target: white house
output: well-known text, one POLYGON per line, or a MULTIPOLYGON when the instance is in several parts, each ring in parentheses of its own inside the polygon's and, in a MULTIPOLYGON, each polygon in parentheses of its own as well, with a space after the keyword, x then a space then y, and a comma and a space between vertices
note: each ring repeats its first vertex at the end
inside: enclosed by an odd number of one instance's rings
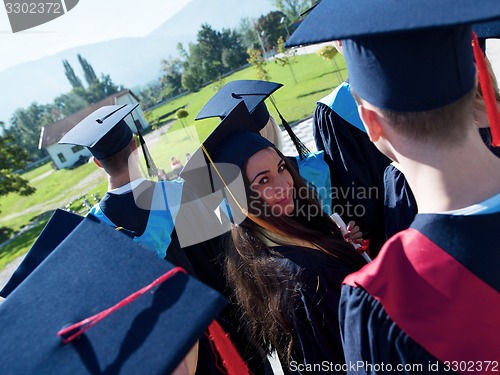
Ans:
MULTIPOLYGON (((72 166, 81 158, 88 159, 91 155, 86 147, 64 144, 58 144, 58 141, 70 130, 91 113, 103 106, 109 105, 132 104, 138 103, 138 98, 134 95, 132 91, 125 89, 102 100, 72 115, 50 125, 42 128, 39 143, 39 149, 45 148, 54 163, 58 169, 67 168, 72 166)), ((140 107, 137 107, 132 113, 134 121, 130 115, 124 119, 135 133, 137 128, 144 129, 150 126, 146 121, 140 107)))

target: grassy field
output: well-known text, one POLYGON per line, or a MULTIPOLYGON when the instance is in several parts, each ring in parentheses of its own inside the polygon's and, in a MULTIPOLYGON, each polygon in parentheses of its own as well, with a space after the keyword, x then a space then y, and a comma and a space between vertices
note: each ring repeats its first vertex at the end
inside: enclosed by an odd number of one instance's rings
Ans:
MULTIPOLYGON (((0 201, 0 227, 9 227, 16 231, 38 218, 39 222, 35 226, 18 237, 0 250, 0 270, 14 258, 28 251, 54 209, 68 206, 74 211, 84 214, 87 210, 83 206, 83 195, 94 205, 91 195, 97 193, 102 197, 106 190, 107 184, 104 172, 96 167, 93 163, 88 163, 75 169, 52 171, 50 162, 23 175, 37 191, 32 196, 24 197, 14 194, 3 196, 0 201)), ((283 67, 271 61, 267 66, 271 81, 280 82, 284 84, 273 96, 281 113, 289 123, 311 116, 314 110, 316 101, 330 92, 340 82, 331 61, 325 61, 314 54, 296 56, 296 62, 292 67, 297 83, 293 79, 289 66, 283 67)), ((186 153, 192 153, 220 121, 216 119, 208 119, 195 122, 194 117, 215 92, 215 84, 211 84, 197 92, 186 95, 155 109, 149 114, 152 118, 159 117, 184 105, 190 115, 182 122, 175 120, 175 114, 164 120, 170 124, 163 126, 157 131, 160 136, 148 141, 150 150, 156 165, 170 172, 170 159, 174 155, 184 163, 186 153)), ((250 66, 225 78, 224 82, 240 79, 256 79, 256 73, 250 66)), ((346 77, 345 63, 342 57, 338 55, 337 63, 344 78, 346 77)), ((268 103, 268 108, 273 116, 278 119, 272 104, 268 103)))
MULTIPOLYGON (((278 90, 273 96, 281 113, 289 123, 311 116, 314 110, 316 101, 330 92, 333 88, 339 84, 339 80, 333 68, 333 62, 323 60, 315 54, 296 56, 296 63, 291 66, 298 83, 294 83, 289 66, 283 67, 271 61, 267 66, 271 81, 283 83, 283 87, 278 90)), ((159 117, 182 106, 189 112, 189 116, 185 119, 185 123, 190 126, 195 126, 194 119, 196 115, 215 92, 215 83, 205 87, 198 92, 181 97, 151 111, 151 117, 159 117)), ((200 138, 204 139, 219 121, 214 119, 198 120, 196 125, 200 138)), ((233 74, 225 79, 224 82, 242 79, 256 79, 256 72, 250 67, 233 74)), ((345 63, 342 57, 338 55, 337 63, 344 78, 346 77, 345 63)), ((273 116, 278 118, 277 114, 271 104, 268 104, 268 108, 273 116)), ((183 126, 177 121, 172 128, 177 130, 183 126)), ((175 113, 168 118, 175 119, 175 113)))

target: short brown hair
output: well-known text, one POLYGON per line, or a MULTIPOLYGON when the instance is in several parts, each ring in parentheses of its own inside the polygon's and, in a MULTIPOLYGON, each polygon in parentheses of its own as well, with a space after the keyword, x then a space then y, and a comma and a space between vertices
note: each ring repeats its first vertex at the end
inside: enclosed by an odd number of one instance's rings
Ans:
POLYGON ((107 173, 107 174, 112 175, 117 173, 121 171, 125 168, 128 168, 128 163, 129 157, 133 151, 132 145, 136 142, 135 138, 132 138, 128 145, 124 148, 116 153, 104 159, 98 159, 99 162, 107 173))
MULTIPOLYGON (((431 110, 416 112, 400 112, 378 108, 381 115, 389 121, 391 125, 399 134, 411 139, 418 141, 430 141, 443 144, 447 143, 452 144, 460 143, 467 128, 474 123, 473 118, 473 110, 474 100, 476 93, 476 87, 458 100, 446 106, 431 110)), ((352 93, 358 104, 363 103, 363 100, 353 92, 352 93)))

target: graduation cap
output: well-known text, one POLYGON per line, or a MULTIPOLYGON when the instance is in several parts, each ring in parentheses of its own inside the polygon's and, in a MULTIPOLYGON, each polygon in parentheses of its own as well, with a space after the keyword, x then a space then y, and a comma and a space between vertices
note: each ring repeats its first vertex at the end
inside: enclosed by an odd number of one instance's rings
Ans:
POLYGON ((291 47, 364 36, 408 32, 419 30, 440 28, 459 25, 477 23, 498 18, 500 3, 495 0, 442 0, 438 1, 430 0, 411 0, 407 1, 385 0, 322 0, 314 7, 287 41, 285 47, 291 47))
POLYGON ((473 25, 473 29, 476 34, 480 44, 482 50, 485 52, 486 43, 486 39, 491 38, 500 38, 500 20, 495 20, 497 21, 492 21, 473 25))
POLYGON ((225 299, 215 291, 185 274, 181 270, 149 253, 126 236, 105 224, 85 218, 0 306, 0 349, 2 353, 0 374, 46 373, 111 374, 172 373, 225 304, 225 299))
POLYGON ((251 116, 259 131, 265 127, 269 120, 270 115, 264 102, 269 97, 275 109, 279 116, 283 126, 289 135, 298 153, 301 158, 310 151, 295 134, 288 123, 283 117, 277 107, 274 100, 269 96, 284 85, 278 83, 259 80, 236 80, 227 83, 209 100, 197 115, 196 120, 212 117, 219 117, 223 119, 229 115, 240 101, 244 102, 251 116))
MULTIPOLYGON (((94 157, 99 160, 107 158, 117 153, 126 147, 130 142, 133 135, 131 130, 124 119, 127 115, 132 114, 132 112, 139 104, 131 104, 104 106, 91 113, 66 134, 62 138, 58 143, 63 144, 72 144, 87 147, 94 157)), ((137 131, 144 155, 149 175, 152 176, 157 176, 157 169, 146 146, 144 139, 138 127, 137 131)))
POLYGON ((229 115, 240 101, 244 101, 256 125, 261 129, 267 124, 269 117, 269 113, 264 102, 267 98, 283 85, 279 83, 257 80, 236 80, 227 83, 208 101, 198 114, 196 120, 214 117, 219 117, 223 119, 229 115))
MULTIPOLYGON (((274 146, 270 141, 259 135, 259 131, 243 101, 239 101, 234 107, 194 153, 180 174, 185 181, 185 186, 191 189, 205 201, 205 205, 211 209, 218 207, 225 197, 241 209, 235 211, 245 212, 247 203, 244 184, 241 177, 242 169, 248 159, 257 152, 265 148, 274 146)), ((245 216, 233 217, 234 222, 241 222, 245 216)))
POLYGON ((136 108, 139 104, 133 105, 120 105, 104 106, 98 109, 85 118, 61 138, 59 144, 72 144, 87 147, 96 159, 104 159, 115 154, 120 151, 128 145, 132 138, 132 131, 123 119, 136 108))
MULTIPOLYGON (((354 92, 363 99, 379 108, 401 112, 415 112, 436 109, 457 101, 474 87, 476 73, 471 45, 471 24, 500 18, 500 2, 496 0, 410 0, 406 1, 384 0, 323 0, 310 13, 287 42, 288 46, 342 39, 344 55, 349 73, 349 81, 354 92)), ((496 139, 500 142, 500 134, 496 139)))
POLYGON ((494 21, 486 22, 473 25, 473 29, 479 39, 494 38, 500 38, 500 20, 496 20, 494 21))

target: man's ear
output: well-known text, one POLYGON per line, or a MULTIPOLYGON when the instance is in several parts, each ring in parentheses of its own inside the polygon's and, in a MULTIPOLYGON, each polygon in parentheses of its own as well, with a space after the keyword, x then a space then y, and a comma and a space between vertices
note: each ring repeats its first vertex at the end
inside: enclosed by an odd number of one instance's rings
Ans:
POLYGON ((358 105, 358 110, 360 117, 364 124, 366 130, 371 142, 377 142, 380 138, 383 133, 383 129, 380 122, 380 118, 377 112, 364 106, 363 104, 358 105))
POLYGON ((93 156, 93 161, 99 168, 103 168, 102 164, 94 157, 93 156))

